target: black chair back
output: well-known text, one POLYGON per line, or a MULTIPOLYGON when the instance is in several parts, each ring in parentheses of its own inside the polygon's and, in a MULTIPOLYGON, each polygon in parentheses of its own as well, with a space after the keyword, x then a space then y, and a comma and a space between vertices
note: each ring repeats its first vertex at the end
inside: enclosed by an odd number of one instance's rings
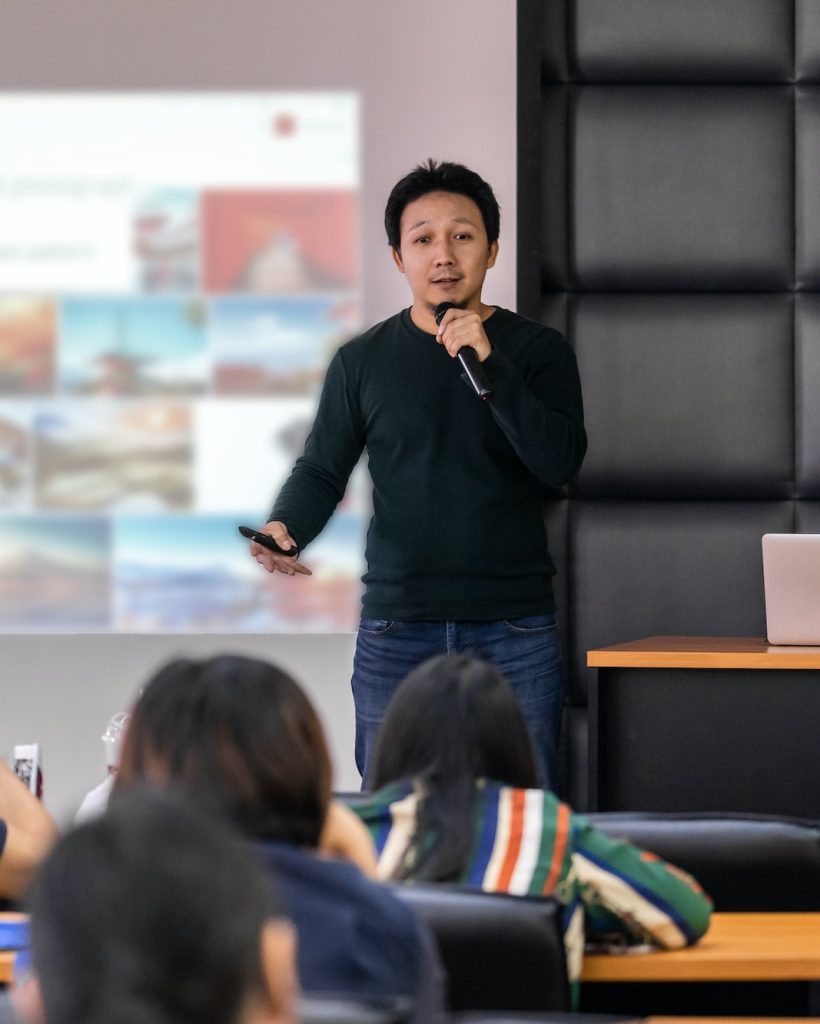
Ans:
POLYGON ((454 1014, 451 1018, 449 1024, 521 1024, 526 1021, 532 1024, 638 1024, 646 1018, 623 1015, 569 1012, 546 1012, 542 1013, 476 1013, 454 1014))
POLYGON ((454 1011, 481 1010, 529 1011, 568 1011, 569 993, 560 904, 554 900, 469 891, 455 886, 412 884, 393 886, 394 892, 426 921, 434 934, 448 980, 450 1009, 454 1011))
POLYGON ((615 812, 588 814, 588 820, 610 836, 627 839, 691 873, 710 895, 717 911, 766 912, 820 911, 820 831, 816 823, 801 819, 780 819, 775 817, 710 814, 676 814, 615 812))

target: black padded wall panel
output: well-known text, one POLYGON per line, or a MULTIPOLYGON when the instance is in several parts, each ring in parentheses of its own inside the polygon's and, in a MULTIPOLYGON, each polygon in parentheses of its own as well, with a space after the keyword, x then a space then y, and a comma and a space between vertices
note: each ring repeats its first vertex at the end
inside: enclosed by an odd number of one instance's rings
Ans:
POLYGON ((796 298, 796 379, 795 402, 797 463, 796 472, 798 494, 806 498, 820 498, 820 295, 803 293, 796 298))
MULTIPOLYGON (((571 13, 567 4, 562 3, 550 7, 539 5, 542 9, 528 11, 524 27, 530 34, 527 49, 538 56, 537 78, 549 82, 564 82, 568 80, 570 53, 568 45, 568 19, 571 13)), ((519 47, 519 78, 522 66, 521 57, 526 57, 519 47)))
POLYGON ((817 171, 820 166, 820 86, 800 86, 796 91, 796 200, 796 274, 798 287, 808 289, 820 289, 820 191, 817 180, 817 171))
POLYGON ((763 532, 820 529, 820 0, 519 0, 519 310, 563 329, 577 351, 590 440, 586 463, 561 500, 566 525, 564 550, 551 552, 568 577, 562 595, 572 711, 568 739, 569 791, 576 800, 585 790, 580 736, 586 722, 587 649, 655 634, 764 635, 760 539, 763 532))
POLYGON ((784 295, 690 294, 584 294, 573 298, 569 330, 575 346, 584 392, 589 450, 574 493, 584 497, 737 498, 791 496, 794 464, 792 298, 784 295))
POLYGON ((791 75, 794 27, 790 0, 579 0, 574 6, 575 34, 574 68, 584 81, 733 81, 781 81, 791 75))
POLYGON ((552 292, 544 294, 539 319, 542 323, 550 324, 567 336, 569 319, 569 304, 571 297, 568 292, 552 292))
POLYGON ((782 289, 791 286, 793 275, 794 228, 793 107, 790 90, 782 87, 633 86, 585 87, 575 92, 571 166, 573 235, 571 239, 575 287, 584 290, 621 289, 644 290, 782 289))
POLYGON ((586 707, 574 706, 570 705, 565 708, 564 721, 564 733, 566 740, 565 777, 563 794, 573 808, 585 808, 587 801, 587 767, 589 755, 589 714, 586 707))
POLYGON ((795 77, 797 81, 820 81, 820 2, 816 0, 795 0, 795 77))
POLYGON ((796 532, 805 533, 820 533, 820 502, 802 502, 797 505, 795 526, 796 532))
POLYGON ((569 100, 566 90, 546 87, 542 91, 541 114, 545 122, 553 126, 549 136, 542 136, 538 163, 545 176, 540 193, 542 205, 540 210, 538 238, 549 237, 549 246, 538 245, 532 257, 534 265, 540 267, 541 279, 546 287, 555 290, 566 290, 569 286, 569 233, 567 192, 568 178, 568 116, 569 100))

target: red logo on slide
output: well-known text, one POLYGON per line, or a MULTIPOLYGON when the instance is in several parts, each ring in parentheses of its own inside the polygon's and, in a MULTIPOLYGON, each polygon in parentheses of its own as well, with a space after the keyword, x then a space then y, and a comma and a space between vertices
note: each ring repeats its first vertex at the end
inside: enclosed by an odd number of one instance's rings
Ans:
POLYGON ((290 114, 280 114, 275 119, 273 123, 273 129, 275 134, 280 137, 288 137, 294 135, 297 129, 297 123, 295 117, 290 114))

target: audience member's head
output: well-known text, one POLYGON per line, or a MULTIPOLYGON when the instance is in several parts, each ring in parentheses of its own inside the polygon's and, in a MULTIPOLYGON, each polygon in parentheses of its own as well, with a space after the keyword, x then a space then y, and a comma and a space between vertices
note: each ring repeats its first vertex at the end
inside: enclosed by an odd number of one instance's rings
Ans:
POLYGON ((476 781, 486 779, 520 788, 538 788, 538 773, 525 720, 512 690, 496 667, 465 654, 437 656, 423 663, 406 677, 395 693, 378 734, 371 777, 375 789, 400 780, 414 780, 421 784, 424 800, 413 858, 413 876, 430 880, 446 880, 456 878, 469 853, 472 836, 472 812, 476 781))
POLYGON ((125 740, 116 786, 119 790, 140 782, 180 781, 204 804, 224 814, 246 835, 260 839, 277 840, 310 847, 317 846, 327 812, 331 786, 331 763, 319 718, 303 691, 288 674, 268 663, 249 657, 224 655, 202 660, 176 659, 159 670, 147 684, 134 708, 125 740))
POLYGON ((296 993, 292 926, 282 918, 269 880, 240 839, 225 824, 211 820, 185 801, 161 791, 137 790, 117 796, 105 816, 77 828, 60 842, 43 865, 31 893, 32 978, 21 985, 17 1007, 26 1021, 60 1024, 293 1024, 296 993))

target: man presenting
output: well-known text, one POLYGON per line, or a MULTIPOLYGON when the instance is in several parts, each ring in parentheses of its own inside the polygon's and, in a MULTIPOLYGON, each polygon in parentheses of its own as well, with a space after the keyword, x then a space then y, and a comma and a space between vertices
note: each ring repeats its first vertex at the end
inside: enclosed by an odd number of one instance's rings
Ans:
MULTIPOLYGON (((320 533, 343 494, 350 474, 366 446, 373 487, 373 515, 367 537, 365 588, 352 682, 356 713, 356 762, 365 784, 376 731, 395 688, 410 670, 433 654, 467 650, 496 664, 509 680, 525 713, 546 785, 558 783, 556 755, 563 696, 563 673, 542 504, 544 485, 560 486, 579 471, 586 448, 580 385, 574 353, 559 332, 482 301, 484 278, 498 254, 499 208, 491 187, 466 166, 430 161, 399 180, 388 200, 384 221, 394 262, 411 289, 413 305, 343 345, 330 362, 312 431, 262 530, 286 550, 300 551, 320 533), (456 357, 461 348, 472 349, 494 393, 482 402, 456 357)), ((270 572, 310 574, 297 557, 276 554, 253 542, 249 551, 270 572)))

